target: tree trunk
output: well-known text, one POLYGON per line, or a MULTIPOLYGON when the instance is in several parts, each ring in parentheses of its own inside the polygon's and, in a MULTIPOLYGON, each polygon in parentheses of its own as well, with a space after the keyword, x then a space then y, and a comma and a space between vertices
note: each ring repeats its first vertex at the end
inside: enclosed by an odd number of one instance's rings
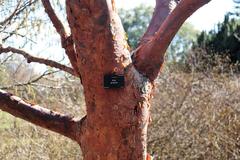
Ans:
MULTIPOLYGON (((146 159, 146 143, 147 129, 149 117, 149 104, 150 94, 152 90, 152 84, 143 78, 136 72, 136 75, 131 74, 128 70, 124 73, 127 78, 126 83, 126 87, 122 89, 112 90, 103 89, 101 79, 88 80, 88 84, 89 88, 85 89, 86 100, 87 104, 87 118, 83 127, 83 133, 78 140, 82 150, 83 154, 85 160, 139 160, 146 159), (137 84, 134 80, 138 80, 137 84)), ((129 70, 134 70, 134 68, 129 68, 129 70)))
POLYGON ((67 2, 67 15, 76 49, 78 65, 80 69, 86 102, 87 112, 87 117, 83 129, 83 133, 78 140, 82 150, 83 154, 85 160, 141 160, 146 159, 146 139, 149 116, 149 102, 152 89, 152 85, 149 81, 136 71, 134 67, 131 63, 130 53, 127 49, 127 44, 124 31, 119 18, 114 7, 113 1, 91 1, 87 0, 79 1, 71 0, 67 2), (104 75, 112 73, 124 75, 125 79, 125 87, 116 89, 104 89, 103 80, 104 75))
POLYGON ((114 0, 66 0, 67 18, 72 34, 68 36, 62 24, 54 12, 49 0, 42 0, 43 4, 48 15, 61 38, 62 46, 65 50, 73 68, 70 68, 51 61, 31 56, 27 53, 21 50, 9 47, 4 48, 0 45, 0 53, 5 52, 14 52, 22 55, 31 62, 37 62, 61 69, 71 74, 80 78, 84 89, 87 112, 87 116, 80 121, 23 101, 17 97, 0 90, 0 108, 5 111, 11 114, 66 136, 78 142, 82 150, 83 154, 84 160, 146 160, 147 155, 146 151, 147 143, 147 129, 150 118, 149 112, 151 95, 154 87, 154 82, 164 62, 164 55, 167 48, 172 39, 182 24, 189 16, 199 8, 211 0, 181 0, 174 10, 172 4, 175 4, 176 0, 156 0, 156 6, 152 20, 138 47, 132 56, 131 56, 123 28, 115 7, 114 0), (110 74, 123 75, 125 79, 125 85, 121 88, 104 88, 104 76, 110 74))

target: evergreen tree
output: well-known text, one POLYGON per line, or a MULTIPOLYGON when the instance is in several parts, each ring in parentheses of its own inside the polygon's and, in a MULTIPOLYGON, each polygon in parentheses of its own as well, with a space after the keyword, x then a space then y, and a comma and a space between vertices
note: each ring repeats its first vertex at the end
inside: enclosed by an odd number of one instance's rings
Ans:
POLYGON ((203 31, 198 37, 197 40, 197 44, 194 45, 194 48, 198 47, 206 49, 209 55, 210 54, 218 54, 222 55, 225 54, 230 57, 231 61, 231 62, 235 63, 240 60, 240 20, 235 17, 231 17, 231 13, 228 13, 225 17, 223 23, 219 23, 216 28, 208 32, 203 31))

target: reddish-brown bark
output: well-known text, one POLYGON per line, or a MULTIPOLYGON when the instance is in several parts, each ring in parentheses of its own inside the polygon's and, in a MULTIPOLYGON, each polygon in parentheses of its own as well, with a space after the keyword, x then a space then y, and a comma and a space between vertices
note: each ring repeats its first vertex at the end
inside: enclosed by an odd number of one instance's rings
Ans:
POLYGON ((57 16, 53 9, 49 0, 42 0, 43 5, 45 9, 45 11, 48 15, 51 21, 59 35, 60 35, 61 39, 61 43, 63 48, 64 48, 67 55, 69 59, 71 64, 73 67, 75 73, 79 76, 80 76, 80 72, 79 74, 77 65, 76 56, 76 55, 73 42, 72 40, 72 36, 67 34, 64 27, 62 23, 57 16))
POLYGON ((76 136, 75 134, 76 132, 80 132, 81 128, 81 124, 82 124, 85 118, 81 120, 77 120, 71 117, 64 115, 61 114, 31 103, 24 101, 20 98, 12 95, 12 94, 0 90, 0 108, 1 110, 9 113, 16 117, 26 120, 32 123, 42 127, 53 131, 75 140, 76 140, 76 136))
POLYGON ((87 112, 87 116, 84 120, 75 122, 71 119, 60 116, 56 119, 52 117, 57 114, 47 111, 41 114, 42 109, 35 109, 24 102, 19 105, 25 109, 21 111, 18 107, 19 101, 11 99, 6 93, 0 94, 0 109, 8 112, 14 115, 69 137, 78 142, 83 152, 84 160, 144 160, 147 158, 146 147, 147 129, 150 117, 149 113, 150 103, 154 82, 164 61, 164 54, 171 40, 184 21, 196 10, 208 2, 210 0, 182 0, 173 11, 170 4, 176 0, 156 0, 156 8, 151 22, 147 31, 144 35, 136 53, 131 60, 123 28, 115 7, 114 0, 80 0, 82 1, 70 0, 66 0, 67 17, 71 31, 70 44, 65 47, 64 43, 68 37, 61 23, 54 12, 48 0, 42 0, 44 6, 47 13, 61 37, 63 45, 76 73, 75 75, 81 78, 85 97, 87 112), (125 76, 125 87, 117 89, 105 89, 103 86, 103 76, 111 73, 120 74, 125 76), (37 118, 35 121, 33 116, 23 117, 27 112, 34 113, 37 118), (53 123, 46 123, 44 116, 53 118, 53 123), (51 124, 57 124, 56 127, 51 124))
POLYGON ((176 5, 177 4, 176 0, 156 0, 156 4, 152 18, 148 27, 147 30, 143 36, 141 40, 141 44, 145 43, 152 39, 156 32, 157 32, 161 25, 164 21, 168 15, 169 15, 176 5))
POLYGON ((75 44, 78 58, 78 64, 81 69, 82 82, 86 101, 87 111, 86 127, 79 141, 83 152, 85 160, 93 160, 97 159, 110 160, 143 159, 146 155, 146 141, 147 127, 149 115, 149 106, 148 101, 150 96, 152 85, 137 72, 131 64, 130 52, 127 49, 127 43, 124 36, 124 32, 119 18, 112 4, 113 1, 90 1, 86 0, 80 1, 70 0, 66 2, 68 19, 75 44), (117 74, 125 74, 126 86, 121 89, 104 89, 103 84, 103 78, 105 74, 111 73, 115 70, 117 74))
POLYGON ((134 56, 134 64, 136 67, 138 71, 139 71, 146 76, 152 81, 157 78, 158 75, 163 64, 164 60, 165 53, 171 41, 175 35, 186 19, 190 16, 198 9, 209 2, 211 0, 181 0, 180 2, 172 12, 166 18, 162 23, 159 28, 155 34, 147 43, 141 44, 137 52, 134 56))

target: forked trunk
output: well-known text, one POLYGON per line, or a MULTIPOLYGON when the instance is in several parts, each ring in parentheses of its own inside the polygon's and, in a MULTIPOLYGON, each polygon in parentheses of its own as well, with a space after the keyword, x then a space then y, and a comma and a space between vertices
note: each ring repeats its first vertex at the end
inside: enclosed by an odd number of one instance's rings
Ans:
POLYGON ((146 139, 149 116, 149 101, 152 90, 152 84, 137 71, 135 69, 131 62, 131 58, 129 53, 124 31, 119 18, 114 7, 113 1, 109 0, 105 1, 92 0, 94 1, 84 0, 80 1, 70 0, 67 3, 67 12, 73 40, 74 41, 77 57, 77 64, 81 74, 82 84, 84 88, 84 92, 87 110, 87 117, 82 128, 82 132, 79 141, 83 154, 85 160, 141 160, 146 159, 146 139), (104 88, 104 76, 110 74, 123 75, 125 79, 125 85, 121 88, 104 88))
POLYGON ((14 52, 23 55, 30 62, 39 62, 65 71, 80 78, 84 89, 87 112, 87 116, 80 120, 63 115, 24 101, 19 98, 8 93, 0 90, 0 109, 30 122, 61 134, 78 142, 82 149, 84 160, 146 160, 147 129, 150 118, 149 112, 151 95, 153 88, 153 82, 156 78, 162 66, 166 49, 179 28, 188 17, 199 8, 211 0, 156 0, 156 7, 151 22, 138 47, 132 56, 129 52, 125 34, 122 25, 115 8, 114 0, 66 0, 67 16, 72 35, 68 36, 63 25, 55 13, 51 5, 49 0, 42 0, 45 10, 61 38, 62 47, 64 48, 73 68, 65 66, 53 61, 34 57, 21 50, 10 47, 4 48, 0 45, 0 53, 5 52, 14 52), (108 75, 113 86, 104 87, 104 77, 108 75), (113 77, 121 77, 121 82, 119 86, 113 87, 117 80, 113 77), (174 5, 178 6, 173 10, 174 5))
POLYGON ((77 63, 80 69, 87 109, 87 118, 82 128, 82 132, 79 141, 83 154, 85 160, 141 160, 146 159, 146 143, 147 129, 149 117, 149 104, 150 94, 152 90, 152 86, 147 79, 137 72, 131 62, 131 58, 128 50, 124 32, 119 18, 114 7, 113 1, 109 0, 105 1, 93 1, 85 0, 79 2, 71 0, 66 2, 67 6, 68 20, 70 25, 72 36, 75 46, 77 57, 77 63), (125 79, 125 85, 121 88, 104 88, 104 76, 110 74, 119 75, 123 75, 125 79))
POLYGON ((93 84, 86 86, 93 86, 85 89, 86 100, 87 104, 87 118, 82 128, 82 132, 79 141, 83 154, 85 160, 146 160, 146 147, 147 129, 149 118, 149 101, 152 85, 148 82, 138 77, 139 82, 137 84, 133 80, 137 75, 132 75, 126 71, 125 76, 129 78, 126 82, 126 87, 119 89, 103 89, 101 79, 96 78, 94 81, 89 80, 88 82, 93 84))

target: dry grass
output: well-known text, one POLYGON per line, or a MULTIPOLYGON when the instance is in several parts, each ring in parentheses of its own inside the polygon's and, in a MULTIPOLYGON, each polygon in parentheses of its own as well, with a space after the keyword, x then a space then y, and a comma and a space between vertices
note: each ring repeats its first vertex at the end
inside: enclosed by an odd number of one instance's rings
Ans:
MULTIPOLYGON (((233 159, 240 159, 240 91, 239 75, 218 74, 210 73, 185 73, 165 71, 160 77, 156 88, 154 101, 152 103, 152 115, 153 121, 150 126, 149 131, 149 152, 155 155, 157 159, 185 159, 189 160, 194 159, 218 160, 233 159)), ((70 140, 44 129, 41 129, 26 122, 15 118, 0 111, 0 159, 6 160, 15 159, 21 160, 30 159, 44 160, 81 159, 80 149, 78 145, 70 140)), ((45 91, 40 88, 43 86, 34 86, 33 88, 25 87, 21 87, 12 91, 27 99, 36 101, 44 106, 48 106, 61 112, 66 112, 73 115, 83 115, 83 99, 80 88, 77 81, 72 82, 61 83, 62 88, 55 87, 50 89, 45 87, 45 91), (48 97, 47 101, 45 97, 48 97)))
MULTIPOLYGON (((20 160, 63 160, 81 160, 82 158, 80 149, 79 145, 71 140, 53 132, 41 128, 33 125, 25 121, 16 118, 4 112, 0 111, 0 160, 11 160, 15 159, 20 160)), ((59 82, 60 81, 52 81, 52 85, 50 78, 47 85, 45 80, 43 79, 41 83, 32 86, 14 87, 10 91, 15 94, 29 101, 37 103, 41 105, 66 114, 74 116, 80 116, 80 117, 84 115, 84 100, 78 80, 69 82, 67 80, 59 82), (51 86, 54 88, 47 88, 51 86)))
MULTIPOLYGON (((19 120, 17 120, 13 117, 7 116, 10 121, 6 122, 10 125, 0 129, 0 159, 3 160, 56 160, 66 159, 70 160, 81 159, 81 153, 79 145, 70 140, 52 132, 47 131, 38 127, 29 124, 29 123, 19 120)), ((1 118, 1 123, 5 123, 4 122, 1 118)))
POLYGON ((165 73, 160 77, 155 99, 153 103, 152 112, 153 121, 150 127, 149 133, 149 150, 160 159, 192 159, 221 160, 240 159, 240 94, 239 90, 240 88, 239 77, 233 75, 206 73, 194 73, 190 74, 180 73, 165 73))

